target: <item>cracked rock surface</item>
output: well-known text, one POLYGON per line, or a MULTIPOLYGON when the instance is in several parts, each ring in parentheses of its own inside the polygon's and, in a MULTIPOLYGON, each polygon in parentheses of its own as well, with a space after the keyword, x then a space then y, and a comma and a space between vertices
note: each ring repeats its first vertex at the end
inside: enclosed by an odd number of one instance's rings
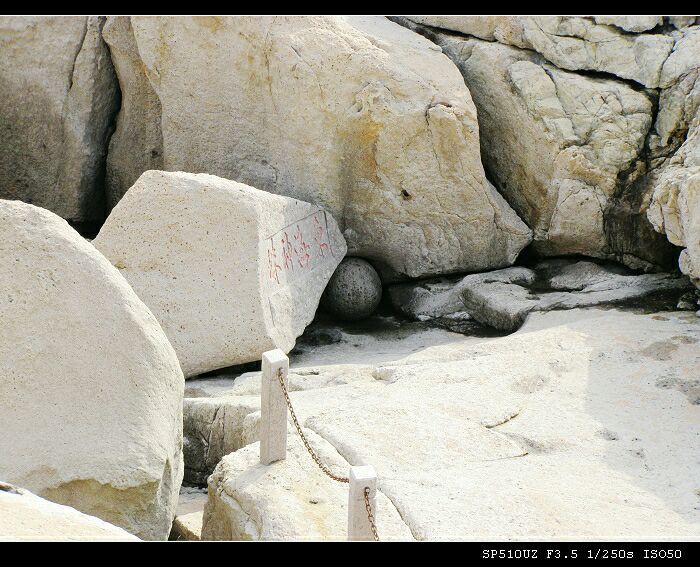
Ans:
MULTIPOLYGON (((653 102, 650 96, 614 79, 589 77, 556 68, 534 52, 496 43, 435 32, 430 35, 460 67, 479 112, 482 151, 487 169, 501 192, 533 230, 535 250, 546 255, 576 254, 634 262, 635 267, 664 264, 670 248, 656 235, 645 217, 638 229, 645 238, 617 238, 607 218, 621 189, 620 179, 626 171, 637 167, 652 121, 653 102)), ((633 231, 636 212, 631 206, 625 210, 619 231, 633 231)))
POLYGON ((693 290, 686 278, 670 273, 636 274, 618 264, 602 264, 583 260, 561 259, 544 260, 532 268, 514 267, 455 278, 390 285, 389 294, 396 308, 411 319, 428 322, 433 325, 444 326, 446 321, 468 320, 472 322, 471 333, 475 331, 474 325, 478 323, 504 332, 513 332, 521 326, 530 312, 569 309, 599 305, 623 304, 627 305, 654 302, 661 308, 676 307, 680 297, 693 290))
POLYGON ((666 235, 669 241, 684 248, 679 257, 679 267, 695 284, 700 286, 700 112, 700 33, 700 29, 696 26, 685 30, 663 68, 660 107, 656 127, 658 135, 654 140, 657 145, 657 167, 653 181, 653 193, 647 214, 649 219, 657 231, 666 235))
MULTIPOLYGON (((692 190, 684 191, 685 179, 694 175, 692 124, 698 108, 697 79, 700 48, 696 17, 540 17, 518 16, 468 17, 412 17, 392 18, 438 43, 461 69, 478 110, 485 167, 497 188, 534 231, 534 246, 541 254, 577 254, 618 260, 637 270, 672 269, 679 251, 672 245, 687 246, 677 225, 691 222, 680 220, 685 194, 692 202, 692 190), (653 231, 669 234, 667 243, 653 231)), ((681 268, 693 278, 692 251, 686 250, 680 257, 681 268)))
POLYGON ((646 87, 658 87, 662 67, 674 44, 674 39, 661 33, 631 34, 624 31, 648 31, 662 23, 657 16, 651 22, 645 17, 615 17, 525 16, 446 17, 438 16, 414 17, 408 16, 409 20, 431 26, 455 31, 487 40, 535 51, 559 68, 575 71, 599 71, 634 81, 646 87))
MULTIPOLYGON (((504 338, 449 340, 446 332, 442 343, 364 367, 365 380, 335 385, 326 378, 319 378, 325 387, 291 393, 299 416, 330 464, 371 464, 378 470, 380 487, 416 539, 513 538, 700 537, 696 479, 697 463, 686 455, 698 453, 697 344, 700 339, 700 323, 693 313, 674 312, 646 315, 610 310, 577 310, 532 314, 521 331, 504 338)), ((337 498, 337 507, 346 500, 346 494, 331 497, 335 483, 317 473, 290 426, 290 456, 285 466, 260 467, 257 445, 248 445, 224 458, 211 480, 204 532, 225 538, 321 537, 335 532, 334 512, 313 515, 311 511, 324 509, 308 500, 337 498), (288 510, 301 506, 309 511, 311 531, 299 534, 297 516, 288 510), (292 478, 299 478, 287 491, 282 488, 292 478)), ((292 360, 292 370, 301 373, 316 359, 314 376, 323 377, 328 366, 325 356, 337 346, 331 344, 292 360)), ((380 533, 392 538, 393 528, 380 521, 380 533)))

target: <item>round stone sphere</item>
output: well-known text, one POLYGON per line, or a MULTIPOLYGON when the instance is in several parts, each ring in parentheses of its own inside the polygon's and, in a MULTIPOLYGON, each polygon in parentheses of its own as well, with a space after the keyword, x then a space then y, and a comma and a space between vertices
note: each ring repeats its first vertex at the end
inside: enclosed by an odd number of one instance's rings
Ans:
POLYGON ((330 280, 323 295, 322 302, 323 307, 332 314, 341 319, 348 321, 354 321, 369 317, 377 308, 382 298, 382 285, 381 280, 377 272, 370 263, 363 259, 355 257, 346 257, 339 265, 330 280))

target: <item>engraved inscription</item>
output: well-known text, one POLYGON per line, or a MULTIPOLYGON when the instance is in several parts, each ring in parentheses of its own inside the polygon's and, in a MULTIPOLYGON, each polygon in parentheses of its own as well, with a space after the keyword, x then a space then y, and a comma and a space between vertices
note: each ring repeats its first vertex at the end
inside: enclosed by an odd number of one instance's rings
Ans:
POLYGON ((332 253, 331 245, 328 232, 326 215, 324 211, 318 211, 286 227, 267 239, 267 258, 269 279, 278 284, 284 281, 290 281, 303 274, 311 271, 322 262, 325 256, 332 253))

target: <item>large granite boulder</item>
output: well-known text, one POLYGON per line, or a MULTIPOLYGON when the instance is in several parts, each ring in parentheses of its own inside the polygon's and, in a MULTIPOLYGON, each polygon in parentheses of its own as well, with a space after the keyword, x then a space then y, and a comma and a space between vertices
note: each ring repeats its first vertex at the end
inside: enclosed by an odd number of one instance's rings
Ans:
POLYGON ((0 482, 0 541, 139 541, 136 537, 122 529, 97 518, 80 512, 70 507, 54 503, 43 499, 26 490, 0 482))
POLYGON ((0 17, 0 97, 3 102, 0 108, 0 198, 17 199, 46 208, 77 224, 101 222, 104 217, 104 165, 111 125, 118 108, 119 89, 108 49, 101 36, 104 17, 9 17, 0 17))
POLYGON ((166 539, 173 516, 183 472, 182 451, 182 403, 184 382, 177 358, 157 321, 119 273, 101 254, 54 213, 16 201, 0 201, 0 354, 0 479, 24 487, 47 499, 75 508, 121 527, 143 539, 166 539))
POLYGON ((149 171, 144 173, 113 210, 93 244, 117 267, 158 319, 175 350, 186 377, 227 366, 258 360, 263 352, 276 348, 290 352, 296 339, 313 319, 323 290, 346 251, 346 245, 332 216, 318 206, 258 190, 243 184, 209 175, 177 172, 149 171))
POLYGON ((120 79, 124 103, 110 147, 109 185, 112 202, 124 193, 140 168, 151 167, 162 158, 162 169, 210 173, 325 207, 339 221, 351 254, 372 260, 388 276, 421 276, 448 272, 475 271, 510 265, 530 239, 530 231, 486 179, 481 161, 476 110, 457 68, 434 44, 382 17, 202 17, 184 18, 134 17, 129 21, 109 21, 105 32, 120 79))

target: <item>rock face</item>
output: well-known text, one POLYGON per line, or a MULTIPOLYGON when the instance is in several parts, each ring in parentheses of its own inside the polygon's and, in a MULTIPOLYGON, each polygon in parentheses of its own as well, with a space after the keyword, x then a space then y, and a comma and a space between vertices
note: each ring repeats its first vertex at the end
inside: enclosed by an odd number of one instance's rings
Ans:
POLYGON ((163 170, 163 141, 161 127, 161 110, 160 101, 147 78, 141 61, 131 25, 130 17, 125 16, 108 17, 102 32, 103 37, 109 46, 111 56, 121 89, 121 106, 117 118, 115 131, 110 140, 106 166, 106 202, 108 210, 112 209, 145 170, 163 170))
POLYGON ((675 308, 680 297, 692 289, 686 279, 675 274, 635 274, 622 266, 567 259, 551 259, 538 263, 533 269, 518 267, 435 281, 397 284, 389 287, 389 294, 394 307, 413 320, 429 322, 433 325, 475 335, 474 321, 499 331, 513 332, 521 326, 530 312, 557 310, 608 304, 615 304, 656 306, 661 309, 675 308), (463 331, 455 321, 473 320, 463 331))
MULTIPOLYGON (((299 437, 295 435, 288 440, 288 454, 286 460, 276 462, 266 467, 259 462, 259 443, 252 444, 223 458, 209 480, 209 498, 204 511, 202 540, 290 541, 299 540, 347 540, 347 485, 333 481, 320 470, 306 451, 299 437)), ((386 495, 377 491, 377 526, 383 540, 413 540, 410 530, 386 495)), ((347 475, 350 466, 331 445, 311 431, 304 432, 321 459, 336 475, 347 475)))
MULTIPOLYGON (((503 194, 533 230, 536 250, 545 255, 577 254, 622 260, 640 267, 664 262, 668 251, 665 246, 654 247, 655 239, 660 241, 644 218, 647 238, 630 238, 633 244, 627 247, 611 245, 607 217, 620 188, 619 178, 638 163, 652 120, 652 102, 648 96, 618 81, 584 76, 558 69, 530 51, 493 43, 438 34, 434 38, 459 65, 479 111, 482 136, 482 150, 487 167, 503 194)), ((623 222, 628 227, 634 214, 626 210, 623 222)))
POLYGON ((700 28, 694 27, 688 29, 677 43, 673 53, 665 63, 662 74, 662 90, 659 103, 660 107, 656 123, 655 150, 662 156, 656 160, 659 164, 653 183, 654 190, 648 216, 655 229, 664 234, 674 244, 684 247, 679 260, 680 267, 696 284, 700 284, 700 112, 700 28))
POLYGON ((26 488, 54 502, 68 505, 121 527, 145 540, 167 538, 182 477, 182 415, 183 377, 174 352, 154 317, 110 263, 62 220, 48 211, 15 201, 0 201, 0 343, 0 431, 0 478, 26 488))
POLYGON ((664 18, 661 16, 594 16, 593 19, 596 24, 610 25, 615 26, 623 30, 636 33, 650 30, 663 24, 664 18))
POLYGON ((46 208, 75 223, 89 223, 104 219, 104 198, 103 189, 105 156, 113 118, 118 108, 119 92, 108 48, 101 38, 104 17, 10 17, 0 18, 0 96, 3 102, 0 112, 0 198, 21 200, 46 208))
POLYGON ((382 282, 376 271, 369 262, 360 258, 350 257, 344 259, 338 267, 330 280, 322 298, 322 305, 329 311, 341 319, 350 321, 363 319, 371 315, 380 304, 382 296, 382 282))
POLYGON ((121 529, 97 518, 80 512, 70 507, 53 503, 38 497, 28 491, 0 483, 0 541, 139 541, 136 537, 121 529))
POLYGON ((489 273, 469 275, 460 283, 461 295, 466 311, 475 319, 481 323, 500 330, 509 331, 515 331, 523 324, 528 313, 538 305, 538 298, 532 294, 527 287, 535 282, 535 272, 526 268, 510 268, 489 273))
POLYGON ((432 281, 422 281, 415 283, 406 283, 393 285, 388 288, 388 294, 392 304, 400 313, 416 320, 427 320, 449 316, 465 308, 460 296, 458 282, 462 280, 461 276, 451 278, 443 278, 432 281))
MULTIPOLYGON (((162 150, 163 169, 210 173, 323 206, 339 221, 351 254, 372 260, 388 274, 415 277, 449 272, 474 271, 510 265, 530 239, 530 232, 485 178, 481 161, 476 110, 457 68, 430 42, 381 17, 234 17, 157 18, 135 17, 129 22, 109 23, 105 35, 112 49, 125 103, 110 150, 123 157, 138 152, 143 168, 162 150), (145 132, 144 140, 131 147, 136 132, 145 132), (157 142, 159 126, 163 144, 157 142)), ((123 193, 138 169, 123 164, 136 160, 117 157, 110 162, 108 183, 113 200, 123 193)))
POLYGON ((332 216, 316 206, 289 198, 270 194, 245 185, 210 175, 151 171, 144 173, 114 209, 93 244, 117 267, 160 322, 175 350, 186 377, 227 366, 258 360, 263 352, 276 348, 289 352, 300 334, 313 318, 324 288, 346 251, 345 243, 332 216))
POLYGON ((571 70, 600 71, 638 82, 646 87, 658 87, 662 67, 674 44, 673 38, 659 33, 639 34, 624 33, 627 31, 647 31, 659 24, 659 17, 614 16, 589 18, 562 16, 488 16, 452 17, 430 16, 426 17, 407 17, 412 21, 477 37, 483 39, 535 51, 561 69, 571 70))

